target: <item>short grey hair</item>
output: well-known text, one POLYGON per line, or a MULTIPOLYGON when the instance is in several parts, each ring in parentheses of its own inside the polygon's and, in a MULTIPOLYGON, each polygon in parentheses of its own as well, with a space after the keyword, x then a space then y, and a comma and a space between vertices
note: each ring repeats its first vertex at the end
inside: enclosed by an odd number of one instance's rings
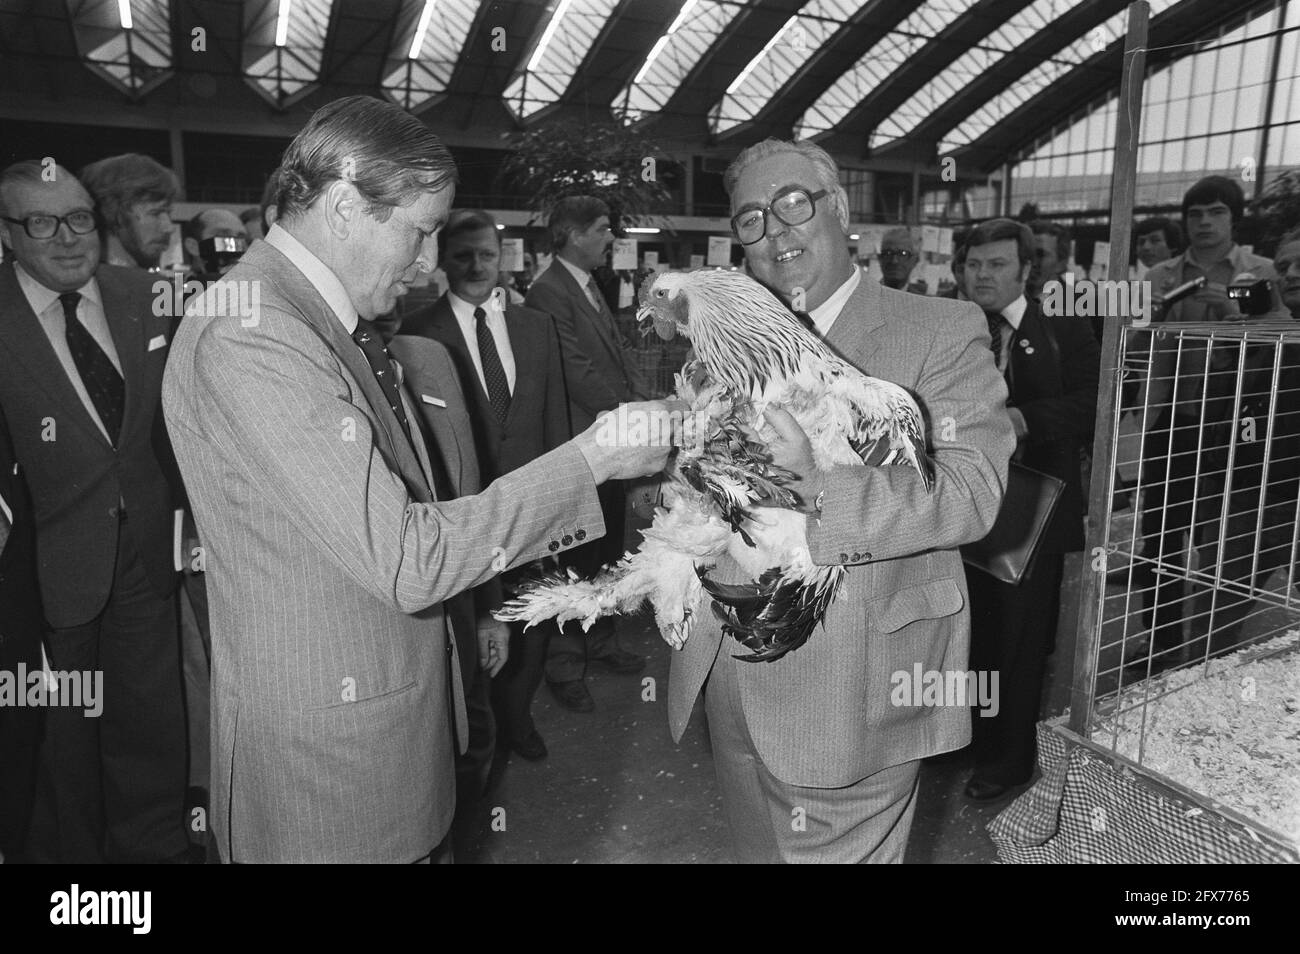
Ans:
MULTIPOLYGON (((41 160, 31 159, 16 162, 0 171, 0 215, 9 215, 11 211, 5 196, 7 188, 18 183, 38 184, 49 181, 45 174, 46 167, 41 160)), ((62 166, 55 166, 55 177, 71 179, 80 183, 72 173, 62 166)))
POLYGON ((840 181, 838 165, 826 150, 811 141, 789 141, 770 138, 744 149, 728 167, 724 174, 724 187, 729 197, 733 195, 740 176, 746 167, 753 163, 771 156, 786 153, 794 153, 808 161, 815 169, 819 186, 827 191, 842 227, 847 233, 849 222, 849 206, 847 194, 840 181))
POLYGON ((286 149, 279 172, 276 205, 279 220, 302 215, 334 180, 350 181, 367 203, 365 211, 381 222, 387 221, 395 207, 408 205, 424 192, 435 192, 457 183, 456 167, 448 149, 428 127, 398 106, 367 96, 356 95, 336 100, 320 107, 286 149))

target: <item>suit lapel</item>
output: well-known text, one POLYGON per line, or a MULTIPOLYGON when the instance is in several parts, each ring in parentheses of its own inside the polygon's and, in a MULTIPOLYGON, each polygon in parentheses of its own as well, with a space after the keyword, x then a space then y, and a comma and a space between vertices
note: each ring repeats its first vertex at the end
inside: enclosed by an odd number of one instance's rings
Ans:
POLYGON ((125 403, 122 428, 124 434, 141 411, 139 390, 143 385, 143 361, 145 353, 145 324, 131 309, 131 301, 126 291, 110 273, 101 269, 97 277, 104 313, 123 372, 125 392, 125 403))
MULTIPOLYGON (((622 368, 623 362, 622 350, 614 339, 613 320, 601 308, 592 305, 585 288, 580 284, 563 264, 557 262, 552 266, 560 269, 562 281, 567 282, 571 296, 575 296, 584 313, 597 332, 615 363, 622 368)), ((595 294, 600 295, 599 289, 595 294)))
MULTIPOLYGON (((365 356, 343 327, 342 323, 308 279, 279 251, 266 243, 260 243, 244 257, 246 261, 258 251, 267 256, 274 255, 284 259, 284 266, 275 269, 274 273, 283 276, 289 275, 298 287, 286 294, 290 301, 298 303, 302 318, 316 331, 339 358, 356 381, 370 408, 372 420, 378 424, 377 431, 385 435, 380 445, 386 445, 389 459, 415 495, 427 500, 431 495, 417 456, 392 410, 365 356)), ((250 264, 257 264, 255 258, 250 264)))
POLYGON ((885 323, 881 307, 881 286, 863 274, 857 288, 846 303, 827 334, 825 341, 847 361, 868 374, 871 362, 881 344, 879 331, 885 323))
POLYGON ((0 265, 0 341, 17 360, 27 368, 30 378, 48 394, 66 414, 106 447, 110 446, 107 438, 93 419, 78 395, 36 315, 32 310, 17 280, 12 264, 0 265))
POLYGON ((541 359, 545 354, 545 344, 538 332, 545 329, 536 322, 530 321, 514 307, 507 307, 505 314, 506 325, 515 362, 515 385, 506 421, 506 427, 512 424, 517 414, 527 413, 525 409, 533 407, 541 397, 535 393, 538 384, 537 377, 531 371, 531 359, 541 359))

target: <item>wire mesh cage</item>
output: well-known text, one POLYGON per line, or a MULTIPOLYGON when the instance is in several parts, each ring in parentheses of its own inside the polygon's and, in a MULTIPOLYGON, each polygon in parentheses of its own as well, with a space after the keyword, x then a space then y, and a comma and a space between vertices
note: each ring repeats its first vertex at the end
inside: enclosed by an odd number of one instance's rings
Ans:
POLYGON ((1173 789, 1291 846, 1300 841, 1300 520, 1300 327, 1295 323, 1259 322, 1160 324, 1123 329, 1110 433, 1110 483, 1092 517, 1103 521, 1091 564, 1105 582, 1095 587, 1096 609, 1087 656, 1078 657, 1070 729, 1115 759, 1171 785, 1173 789))

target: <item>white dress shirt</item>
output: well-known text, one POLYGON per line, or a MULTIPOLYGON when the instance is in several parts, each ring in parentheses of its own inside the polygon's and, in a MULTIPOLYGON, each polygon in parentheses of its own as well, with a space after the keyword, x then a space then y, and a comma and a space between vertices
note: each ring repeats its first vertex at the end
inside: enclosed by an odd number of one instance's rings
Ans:
MULTIPOLYGON (((38 319, 64 371, 83 405, 96 425, 111 443, 107 430, 83 383, 67 342, 65 317, 59 297, 60 293, 46 287, 31 276, 19 263, 15 263, 15 275, 27 301, 38 319)), ((103 308, 102 297, 96 280, 93 276, 78 291, 82 297, 77 306, 77 316, 120 375, 124 374, 103 308)))
POLYGON ((859 286, 862 274, 860 269, 854 265, 847 280, 833 292, 829 298, 819 306, 810 311, 809 315, 817 331, 822 337, 826 336, 846 303, 859 286))
POLYGON ((500 298, 494 294, 481 306, 475 306, 449 291, 447 297, 467 347, 483 390, 487 394, 487 384, 479 351, 474 312, 477 307, 482 307, 486 314, 485 320, 492 336, 507 379, 509 391, 513 397, 516 383, 516 365, 507 330, 505 317, 498 303, 500 298))
POLYGON ((1005 376, 1010 363, 1011 350, 1015 332, 1019 329, 1027 307, 1027 299, 1023 293, 1012 302, 1002 309, 1000 313, 1007 323, 1000 327, 1002 342, 1002 346, 999 352, 998 365, 998 371, 1005 376))

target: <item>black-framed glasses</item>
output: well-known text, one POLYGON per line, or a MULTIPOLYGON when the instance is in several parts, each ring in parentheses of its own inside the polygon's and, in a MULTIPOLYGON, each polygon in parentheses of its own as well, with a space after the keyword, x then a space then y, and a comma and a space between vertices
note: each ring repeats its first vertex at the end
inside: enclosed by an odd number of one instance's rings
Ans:
POLYGON ((743 210, 731 218, 731 226, 740 244, 746 246, 756 243, 767 234, 767 216, 770 212, 778 221, 787 226, 798 226, 810 221, 815 215, 816 201, 828 195, 827 189, 810 193, 806 189, 795 187, 777 194, 768 207, 743 210))
POLYGON ((52 238, 58 231, 61 224, 66 224, 72 233, 78 235, 88 234, 96 229, 95 214, 89 210, 76 210, 63 216, 38 214, 19 219, 3 216, 4 221, 14 224, 22 225, 27 235, 35 240, 52 238))
POLYGON ((903 249, 884 249, 879 254, 880 259, 893 259, 897 258, 906 260, 911 258, 914 254, 911 250, 903 249))

